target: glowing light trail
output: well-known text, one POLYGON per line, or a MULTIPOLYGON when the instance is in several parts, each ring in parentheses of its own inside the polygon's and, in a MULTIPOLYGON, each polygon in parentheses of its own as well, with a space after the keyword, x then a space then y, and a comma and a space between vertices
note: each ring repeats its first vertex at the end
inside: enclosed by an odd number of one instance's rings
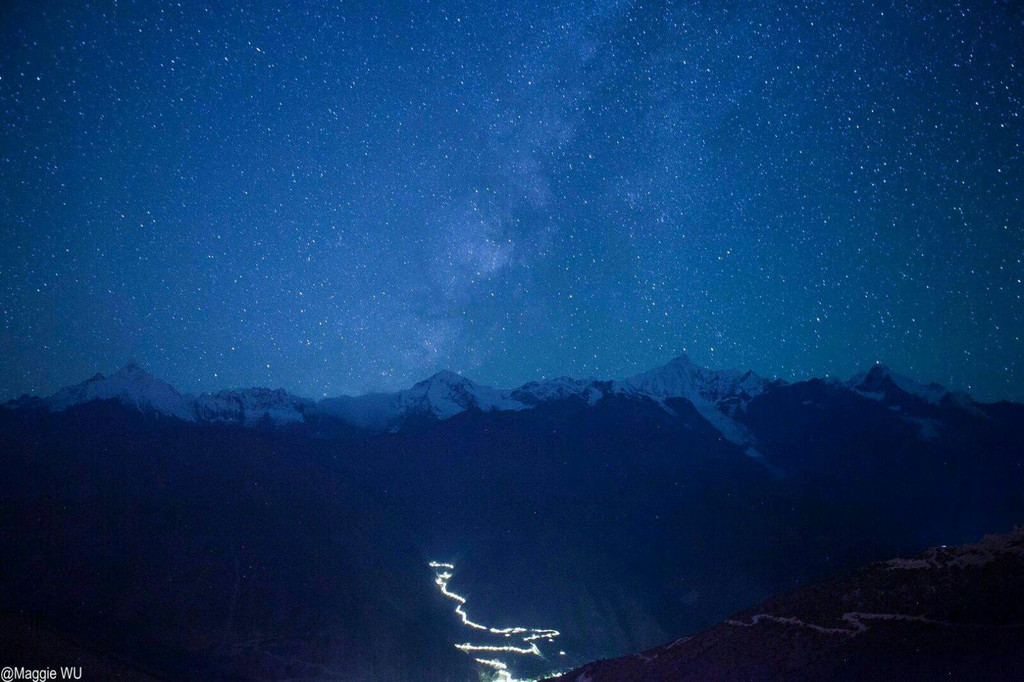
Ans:
MULTIPOLYGON (((519 627, 494 628, 472 621, 465 609, 467 598, 449 589, 449 583, 453 576, 454 564, 443 562, 432 561, 427 565, 435 571, 435 583, 444 596, 456 602, 455 612, 459 617, 463 625, 471 629, 509 638, 517 634, 525 646, 507 645, 474 644, 470 643, 456 644, 455 648, 466 653, 475 652, 504 653, 523 655, 531 655, 546 658, 536 643, 541 640, 551 643, 561 634, 558 630, 519 627)), ((475 662, 496 670, 495 682, 516 682, 509 671, 507 663, 499 659, 474 658, 475 662)))

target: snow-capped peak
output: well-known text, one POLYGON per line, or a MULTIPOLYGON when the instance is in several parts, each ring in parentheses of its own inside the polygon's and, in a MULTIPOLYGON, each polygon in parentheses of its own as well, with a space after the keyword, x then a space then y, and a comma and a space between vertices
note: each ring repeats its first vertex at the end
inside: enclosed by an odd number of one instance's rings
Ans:
POLYGON ((443 370, 399 393, 397 402, 399 411, 405 414, 429 415, 439 419, 446 419, 468 409, 478 409, 482 411, 524 409, 524 405, 510 396, 509 392, 480 385, 456 373, 447 370, 443 370))
POLYGON ((511 391, 510 397, 525 405, 532 406, 544 402, 555 400, 563 400, 571 397, 580 396, 586 398, 591 404, 601 397, 601 392, 593 386, 594 380, 580 380, 565 376, 530 382, 511 391))
POLYGON ((685 397, 691 400, 698 398, 714 403, 730 397, 740 397, 751 398, 761 394, 771 382, 750 371, 742 372, 731 370, 712 370, 694 363, 687 354, 683 354, 661 367, 628 378, 624 383, 650 395, 665 397, 685 397))
POLYGON ((762 393, 772 383, 750 371, 712 370, 695 363, 684 353, 663 366, 634 376, 624 381, 624 385, 662 401, 668 398, 681 397, 690 401, 702 416, 730 441, 743 445, 750 444, 753 440, 747 430, 732 418, 738 406, 762 393))
POLYGON ((170 385, 145 371, 134 362, 130 362, 108 377, 99 373, 77 385, 63 388, 44 401, 49 409, 58 411, 91 401, 115 399, 124 404, 146 412, 152 412, 172 416, 189 421, 194 420, 194 414, 189 401, 170 385))
POLYGON ((893 388, 933 404, 938 404, 951 393, 947 388, 937 383, 923 384, 896 372, 884 364, 877 363, 869 369, 854 376, 848 383, 849 387, 858 392, 869 397, 885 398, 893 388))
POLYGON ((407 395, 420 394, 428 396, 441 396, 454 393, 474 394, 478 389, 484 388, 467 378, 449 370, 441 370, 429 377, 416 383, 413 387, 400 392, 407 395))
POLYGON ((457 385, 466 384, 477 385, 473 381, 455 372, 443 368, 431 376, 417 383, 422 384, 430 383, 431 384, 440 384, 457 385))
POLYGON ((213 393, 199 394, 194 400, 196 417, 201 421, 235 423, 253 427, 266 418, 277 424, 288 423, 301 423, 315 408, 315 403, 311 400, 293 395, 281 389, 255 388, 233 390, 224 390, 213 393))
MULTIPOLYGON (((421 418, 444 420, 466 411, 519 411, 560 400, 581 399, 594 406, 608 393, 643 400, 653 400, 674 415, 673 398, 687 399, 724 438, 748 447, 754 440, 741 421, 748 402, 783 381, 766 379, 750 371, 713 370, 696 364, 685 353, 662 366, 621 381, 603 381, 562 377, 531 382, 510 390, 485 387, 455 372, 443 370, 399 392, 334 397, 315 402, 278 389, 252 388, 185 396, 131 361, 109 377, 99 373, 79 384, 64 388, 39 403, 54 411, 91 401, 114 399, 145 412, 164 414, 190 421, 237 423, 252 427, 266 420, 275 423, 303 423, 315 414, 374 431, 396 430, 421 418)), ((876 365, 840 386, 876 400, 900 401, 909 394, 935 405, 957 405, 980 416, 984 414, 967 394, 954 393, 937 384, 922 384, 898 374, 883 365, 876 365)), ((23 399, 6 407, 32 406, 37 404, 23 399)))

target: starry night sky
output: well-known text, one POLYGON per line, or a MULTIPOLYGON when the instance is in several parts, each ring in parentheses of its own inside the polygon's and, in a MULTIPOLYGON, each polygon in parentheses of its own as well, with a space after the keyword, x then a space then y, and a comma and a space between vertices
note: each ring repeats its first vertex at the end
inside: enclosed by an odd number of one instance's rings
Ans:
POLYGON ((1024 119, 1024 11, 1019 3, 730 2, 444 3, 257 2, 234 8, 187 3, 8 0, 0 9, 0 396, 47 392, 134 359, 185 391, 254 385, 280 386, 310 397, 404 387, 443 367, 499 387, 555 375, 619 377, 663 363, 685 349, 699 363, 791 378, 849 374, 876 361, 989 398, 1024 398, 1024 119))

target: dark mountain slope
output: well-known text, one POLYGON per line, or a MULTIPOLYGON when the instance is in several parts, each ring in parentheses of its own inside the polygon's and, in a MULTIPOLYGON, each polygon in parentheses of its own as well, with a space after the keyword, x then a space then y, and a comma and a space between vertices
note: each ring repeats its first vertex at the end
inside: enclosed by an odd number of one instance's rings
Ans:
POLYGON ((899 559, 871 565, 852 574, 768 600, 762 606, 743 612, 695 637, 685 637, 636 655, 591 664, 557 678, 569 682, 649 682, 699 680, 916 680, 961 679, 1018 680, 1024 665, 1024 527, 1007 534, 985 537, 979 544, 933 549, 913 559, 899 559))
POLYGON ((731 440, 706 417, 712 403, 612 390, 612 383, 590 382, 585 391, 566 391, 524 410, 482 410, 472 404, 448 418, 407 419, 396 433, 377 433, 315 420, 280 428, 187 422, 117 401, 92 401, 55 412, 31 406, 0 410, 0 536, 6 551, 0 569, 0 608, 117 652, 142 667, 176 677, 194 673, 271 678, 338 674, 350 679, 467 679, 473 659, 454 649, 468 634, 432 581, 427 561, 456 563, 455 587, 469 598, 474 619, 490 624, 554 628, 563 633, 545 660, 533 656, 513 671, 532 675, 646 648, 679 632, 700 631, 750 603, 873 560, 942 542, 961 542, 989 529, 1008 528, 1024 517, 1019 407, 946 404, 893 393, 901 408, 834 382, 768 383, 727 407, 739 428, 756 440, 756 450, 731 440))
POLYGON ((872 399, 832 382, 813 380, 775 388, 752 400, 737 417, 755 436, 768 462, 796 485, 825 489, 853 504, 857 499, 870 500, 871 512, 879 523, 898 518, 902 531, 914 538, 918 546, 965 542, 991 528, 1006 528, 1021 520, 1018 514, 1024 499, 1024 409, 1013 404, 980 405, 969 410, 945 400, 935 405, 890 387, 886 400, 872 399))
POLYGON ((450 637, 436 621, 436 595, 420 572, 420 555, 396 514, 366 489, 329 469, 331 458, 316 440, 278 437, 236 427, 199 428, 170 420, 148 418, 112 403, 92 403, 61 413, 20 420, 4 414, 0 442, 6 465, 0 471, 0 541, 5 550, 0 576, 0 608, 103 651, 112 651, 131 663, 174 679, 199 676, 255 678, 312 677, 327 673, 345 679, 400 679, 418 671, 427 679, 472 679, 468 661, 449 646, 450 637))

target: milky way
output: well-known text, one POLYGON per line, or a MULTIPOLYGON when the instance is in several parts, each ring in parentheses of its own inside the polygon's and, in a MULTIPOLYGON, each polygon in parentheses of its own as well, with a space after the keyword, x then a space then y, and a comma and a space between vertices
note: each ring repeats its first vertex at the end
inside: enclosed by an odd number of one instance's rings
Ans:
POLYGON ((0 13, 0 217, 0 396, 45 392, 135 359, 186 391, 263 384, 313 397, 406 386, 444 366, 499 387, 555 375, 625 376, 687 351, 700 363, 795 378, 832 373, 845 376, 876 361, 989 398, 1024 397, 1024 210, 1022 206, 1022 12, 1019 3, 542 3, 254 3, 236 8, 153 2, 45 3, 13 0, 0 13))

